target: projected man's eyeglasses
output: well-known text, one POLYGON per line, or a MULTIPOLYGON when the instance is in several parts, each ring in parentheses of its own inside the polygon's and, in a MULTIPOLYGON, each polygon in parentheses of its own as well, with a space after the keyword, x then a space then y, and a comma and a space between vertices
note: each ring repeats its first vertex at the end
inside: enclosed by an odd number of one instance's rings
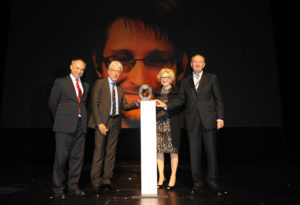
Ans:
POLYGON ((103 61, 106 67, 108 67, 109 63, 115 60, 116 60, 122 63, 124 71, 127 72, 129 72, 135 65, 137 61, 143 61, 145 66, 151 67, 155 67, 160 68, 163 66, 170 65, 168 66, 173 66, 173 65, 175 61, 175 57, 174 56, 156 55, 150 55, 146 57, 143 59, 135 59, 130 55, 113 55, 115 56, 111 56, 105 57, 104 56, 103 61))

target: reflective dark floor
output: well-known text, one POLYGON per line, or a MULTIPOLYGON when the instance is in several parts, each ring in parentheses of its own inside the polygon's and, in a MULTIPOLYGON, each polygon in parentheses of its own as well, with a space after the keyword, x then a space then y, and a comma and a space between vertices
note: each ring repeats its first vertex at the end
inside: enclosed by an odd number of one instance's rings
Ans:
MULTIPOLYGON (((51 190, 52 184, 52 166, 54 159, 55 142, 52 131, 48 129, 0 129, 0 205, 54 205, 58 204, 69 205, 103 205, 117 205, 121 204, 130 205, 160 204, 165 205, 268 205, 300 205, 300 155, 298 138, 295 134, 287 132, 284 128, 279 127, 275 128, 226 128, 218 133, 219 182, 223 191, 221 195, 211 193, 206 190, 196 193, 192 192, 192 188, 189 161, 189 152, 187 138, 183 130, 181 141, 176 187, 174 191, 159 190, 158 195, 164 198, 140 198, 140 165, 139 161, 140 155, 139 129, 123 129, 119 138, 117 153, 117 161, 112 181, 114 190, 109 191, 101 190, 99 196, 95 195, 89 179, 90 167, 92 159, 94 144, 93 132, 88 132, 86 144, 85 162, 83 168, 79 186, 88 194, 86 198, 78 198, 68 195, 65 200, 53 199, 51 190)), ((170 158, 166 155, 166 162, 165 177, 170 176, 170 158)), ((203 167, 203 175, 206 176, 206 167, 203 167)))
MULTIPOLYGON (((80 182, 80 186, 88 195, 84 198, 80 198, 67 195, 66 200, 61 200, 53 199, 51 191, 52 179, 51 181, 52 169, 51 165, 28 164, 21 165, 1 164, 0 187, 0 204, 4 205, 8 204, 12 205, 27 204, 58 204, 71 205, 87 204, 92 205, 96 204, 115 205, 124 204, 133 205, 137 204, 142 205, 151 204, 170 205, 168 204, 177 205, 185 204, 210 205, 218 204, 227 205, 254 205, 281 204, 285 205, 300 204, 300 165, 282 162, 278 163, 252 163, 242 164, 232 163, 220 165, 220 182, 223 192, 221 195, 211 193, 206 190, 196 193, 192 192, 191 185, 190 170, 188 165, 181 165, 178 170, 176 187, 174 191, 167 191, 163 189, 158 190, 158 195, 166 198, 134 198, 140 195, 140 167, 138 162, 118 161, 116 165, 115 172, 113 179, 113 190, 108 191, 102 190, 98 196, 96 196, 90 184, 89 177, 90 168, 88 164, 84 165, 80 182)), ((167 165, 165 174, 168 176, 170 170, 167 165)))

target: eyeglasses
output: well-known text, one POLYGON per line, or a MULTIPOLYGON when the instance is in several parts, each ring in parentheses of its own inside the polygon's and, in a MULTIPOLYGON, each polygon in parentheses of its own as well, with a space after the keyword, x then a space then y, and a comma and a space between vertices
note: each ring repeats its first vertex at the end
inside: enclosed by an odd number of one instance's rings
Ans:
POLYGON ((110 63, 110 62, 115 61, 115 60, 120 62, 123 66, 123 71, 128 72, 134 67, 137 61, 143 61, 145 66, 152 67, 161 68, 164 66, 168 65, 173 66, 174 62, 175 62, 175 58, 174 56, 156 55, 151 56, 151 55, 148 56, 143 59, 135 59, 130 55, 115 55, 113 56, 103 57, 103 61, 107 69, 110 63))
POLYGON ((109 69, 109 70, 114 72, 121 73, 121 71, 119 70, 113 69, 109 69))

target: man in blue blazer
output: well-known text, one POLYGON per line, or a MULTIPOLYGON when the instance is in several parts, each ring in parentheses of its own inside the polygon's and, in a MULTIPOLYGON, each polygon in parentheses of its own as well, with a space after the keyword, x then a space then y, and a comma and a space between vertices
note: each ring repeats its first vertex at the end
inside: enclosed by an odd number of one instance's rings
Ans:
POLYGON ((56 79, 52 88, 49 100, 49 105, 54 121, 53 130, 55 133, 56 148, 55 155, 55 160, 53 170, 53 181, 54 185, 53 190, 54 194, 54 198, 62 199, 66 198, 64 190, 65 190, 65 183, 64 185, 65 178, 64 171, 67 161, 69 162, 69 167, 68 182, 67 182, 69 193, 79 196, 85 196, 85 193, 78 188, 78 184, 83 163, 84 151, 87 128, 87 116, 86 103, 89 87, 88 83, 82 82, 80 78, 81 78, 84 72, 86 65, 84 61, 80 59, 74 59, 70 66, 71 74, 63 78, 56 79))

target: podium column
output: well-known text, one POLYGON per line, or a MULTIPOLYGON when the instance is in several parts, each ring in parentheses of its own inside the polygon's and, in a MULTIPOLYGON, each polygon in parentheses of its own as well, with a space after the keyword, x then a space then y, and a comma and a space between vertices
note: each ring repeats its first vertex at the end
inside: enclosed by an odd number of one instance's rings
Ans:
POLYGON ((140 101, 141 119, 140 129, 141 133, 141 196, 132 196, 132 198, 168 198, 168 196, 162 195, 157 195, 157 163, 156 134, 156 101, 140 101))
POLYGON ((141 167, 141 196, 157 196, 157 164, 156 159, 157 161, 156 138, 156 101, 140 101, 141 111, 141 167))

